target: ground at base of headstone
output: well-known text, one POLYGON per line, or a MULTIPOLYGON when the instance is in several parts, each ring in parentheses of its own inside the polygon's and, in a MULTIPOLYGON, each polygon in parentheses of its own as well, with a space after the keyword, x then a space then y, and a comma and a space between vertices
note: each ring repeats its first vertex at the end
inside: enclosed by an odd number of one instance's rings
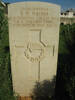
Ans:
POLYGON ((30 97, 23 97, 19 96, 18 99, 19 100, 32 100, 32 98, 30 97))

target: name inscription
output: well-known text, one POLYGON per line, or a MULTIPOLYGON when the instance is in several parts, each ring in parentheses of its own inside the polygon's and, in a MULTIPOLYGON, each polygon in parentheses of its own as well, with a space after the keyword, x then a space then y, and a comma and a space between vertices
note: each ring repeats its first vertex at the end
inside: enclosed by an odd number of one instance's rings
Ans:
POLYGON ((12 24, 17 26, 32 27, 49 27, 54 26, 52 27, 56 26, 56 24, 59 19, 60 18, 52 17, 51 16, 48 8, 35 8, 31 7, 33 8, 22 8, 18 11, 20 12, 18 15, 9 17, 9 24, 12 24))

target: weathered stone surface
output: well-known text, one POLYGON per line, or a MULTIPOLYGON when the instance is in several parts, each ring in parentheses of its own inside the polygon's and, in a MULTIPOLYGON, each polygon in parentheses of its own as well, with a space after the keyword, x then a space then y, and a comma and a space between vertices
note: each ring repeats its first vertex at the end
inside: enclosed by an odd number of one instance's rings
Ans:
POLYGON ((9 4, 8 9, 9 27, 9 36, 10 44, 11 62, 12 75, 13 83, 13 87, 15 92, 21 96, 29 96, 31 93, 36 81, 50 80, 56 75, 57 61, 58 50, 59 34, 60 14, 60 7, 56 5, 48 3, 40 2, 21 2, 19 3, 9 4))

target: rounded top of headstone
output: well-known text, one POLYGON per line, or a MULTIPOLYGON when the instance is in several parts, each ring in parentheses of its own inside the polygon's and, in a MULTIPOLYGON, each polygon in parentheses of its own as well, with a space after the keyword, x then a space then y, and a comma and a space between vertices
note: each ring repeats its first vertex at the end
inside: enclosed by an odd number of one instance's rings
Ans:
POLYGON ((22 2, 17 2, 9 4, 8 3, 9 6, 13 5, 26 4, 38 4, 36 5, 40 4, 52 6, 56 7, 60 7, 61 6, 53 3, 46 2, 36 1, 24 1, 22 2))

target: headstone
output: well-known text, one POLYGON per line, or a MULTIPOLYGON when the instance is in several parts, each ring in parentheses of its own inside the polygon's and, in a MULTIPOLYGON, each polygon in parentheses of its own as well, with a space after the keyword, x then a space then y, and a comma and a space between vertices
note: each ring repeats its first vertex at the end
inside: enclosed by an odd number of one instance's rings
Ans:
POLYGON ((60 8, 58 5, 42 2, 19 2, 21 3, 17 3, 9 4, 8 9, 9 27, 9 40, 10 44, 11 62, 11 67, 12 73, 13 87, 14 91, 21 96, 30 96, 30 95, 32 92, 32 90, 36 82, 36 81, 40 81, 40 82, 44 80, 52 80, 56 74, 57 68, 57 60, 58 52, 59 34, 60 14, 60 8))

